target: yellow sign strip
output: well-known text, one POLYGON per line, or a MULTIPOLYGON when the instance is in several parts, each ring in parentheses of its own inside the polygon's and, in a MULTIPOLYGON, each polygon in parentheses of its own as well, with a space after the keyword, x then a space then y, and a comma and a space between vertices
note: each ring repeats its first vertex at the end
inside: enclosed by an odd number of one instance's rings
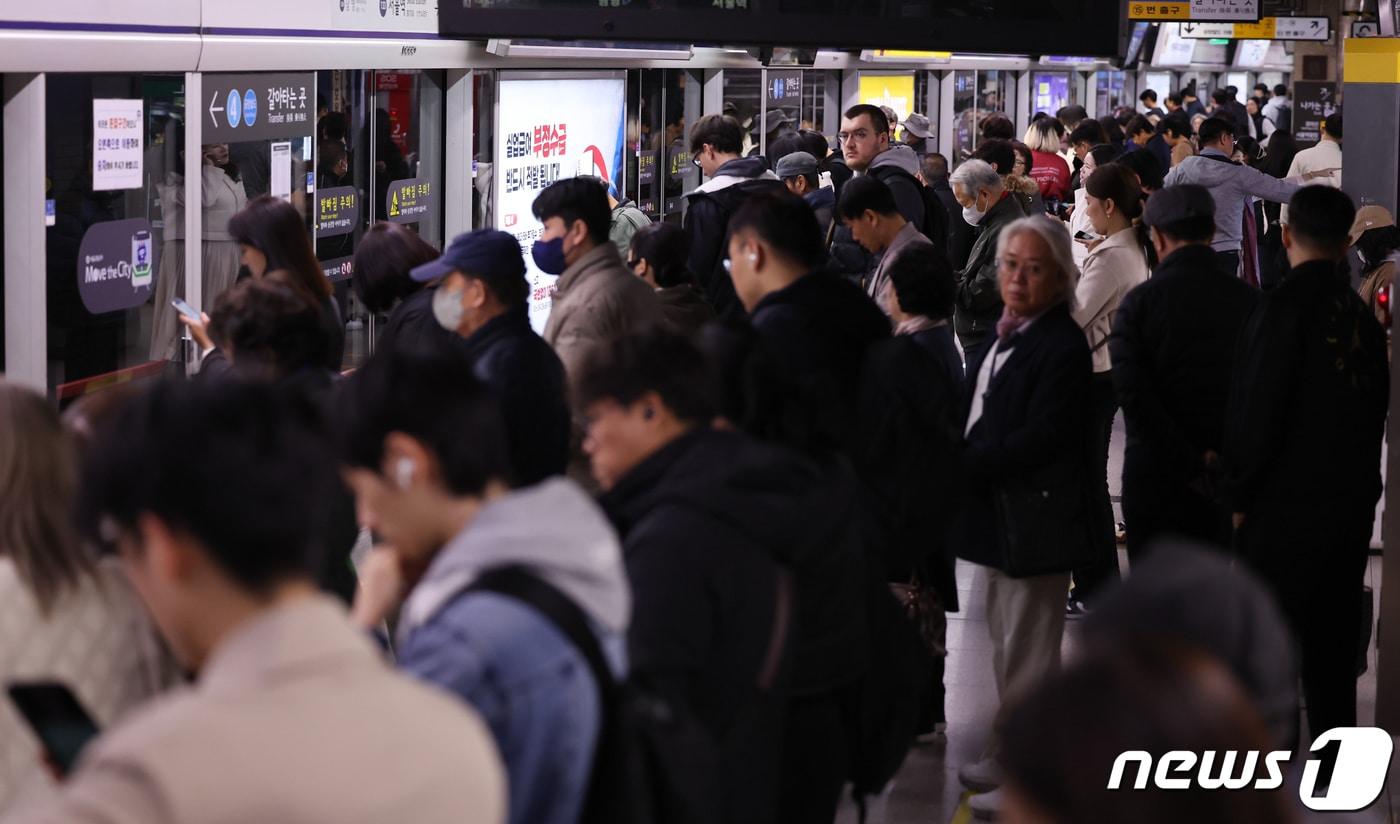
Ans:
POLYGON ((1190 2, 1177 2, 1173 0, 1166 2, 1149 2, 1135 0, 1129 3, 1129 20, 1190 20, 1190 2))
POLYGON ((1344 83, 1377 83, 1400 84, 1400 38, 1345 38, 1344 83))

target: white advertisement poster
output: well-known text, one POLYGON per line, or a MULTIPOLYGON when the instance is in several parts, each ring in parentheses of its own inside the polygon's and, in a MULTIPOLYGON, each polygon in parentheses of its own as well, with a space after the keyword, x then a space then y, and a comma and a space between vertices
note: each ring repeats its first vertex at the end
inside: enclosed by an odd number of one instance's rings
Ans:
POLYGON ((271 143, 270 152, 270 195, 285 200, 290 200, 292 175, 292 155, 290 142, 271 143))
POLYGON ((494 207, 496 227, 513 235, 522 246, 531 287, 530 318, 535 331, 542 331, 548 318, 556 277, 541 273, 532 261, 531 248, 542 232, 542 224, 534 218, 531 205, 540 192, 556 180, 588 174, 610 181, 616 191, 621 188, 625 118, 625 79, 617 77, 526 79, 504 78, 500 81, 494 207))
POLYGON ((92 189, 97 190, 121 190, 143 187, 144 128, 143 99, 93 99, 92 189))

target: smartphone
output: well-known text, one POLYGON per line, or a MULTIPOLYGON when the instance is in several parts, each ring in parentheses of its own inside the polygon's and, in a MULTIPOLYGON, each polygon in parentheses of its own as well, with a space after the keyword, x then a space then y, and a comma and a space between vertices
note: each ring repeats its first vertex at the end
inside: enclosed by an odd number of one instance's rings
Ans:
POLYGON ((171 300, 171 305, 182 315, 194 322, 203 323, 200 313, 184 300, 181 298, 177 297, 171 300))
POLYGON ((97 725, 68 688, 56 682, 36 682, 32 683, 9 683, 6 688, 10 698, 40 741, 52 765, 64 776, 71 774, 85 746, 100 733, 97 725))
POLYGON ((1081 230, 1075 233, 1074 237, 1078 240, 1094 240, 1099 239, 1097 235, 1081 230))

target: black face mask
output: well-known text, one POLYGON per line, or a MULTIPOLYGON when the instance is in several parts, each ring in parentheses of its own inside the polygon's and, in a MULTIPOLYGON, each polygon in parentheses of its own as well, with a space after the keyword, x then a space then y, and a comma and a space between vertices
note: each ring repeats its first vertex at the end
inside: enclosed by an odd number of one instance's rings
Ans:
POLYGON ((250 268, 246 265, 241 265, 237 272, 236 281, 242 281, 253 276, 250 268))

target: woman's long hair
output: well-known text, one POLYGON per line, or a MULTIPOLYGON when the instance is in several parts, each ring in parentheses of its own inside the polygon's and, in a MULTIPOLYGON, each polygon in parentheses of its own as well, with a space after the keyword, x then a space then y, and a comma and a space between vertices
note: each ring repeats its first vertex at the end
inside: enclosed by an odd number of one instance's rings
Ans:
POLYGON ((74 506, 77 486, 76 449, 72 436, 65 430, 55 409, 44 397, 0 379, 0 501, 0 557, 10 558, 22 583, 33 593, 42 614, 49 614, 62 596, 96 573, 94 558, 85 552, 74 527, 74 506))
POLYGON ((1147 227, 1141 220, 1143 212, 1143 194, 1137 174, 1123 163, 1115 162, 1097 168, 1085 184, 1087 193, 1100 200, 1111 200, 1131 223, 1137 243, 1149 265, 1153 263, 1149 250, 1153 249, 1147 227))
POLYGON ((251 201, 229 220, 228 231, 236 242, 255 248, 267 258, 267 272, 280 270, 286 273, 288 282, 306 296, 314 304, 318 305, 332 294, 332 287, 320 268, 303 218, 295 208, 280 199, 264 195, 251 201))

